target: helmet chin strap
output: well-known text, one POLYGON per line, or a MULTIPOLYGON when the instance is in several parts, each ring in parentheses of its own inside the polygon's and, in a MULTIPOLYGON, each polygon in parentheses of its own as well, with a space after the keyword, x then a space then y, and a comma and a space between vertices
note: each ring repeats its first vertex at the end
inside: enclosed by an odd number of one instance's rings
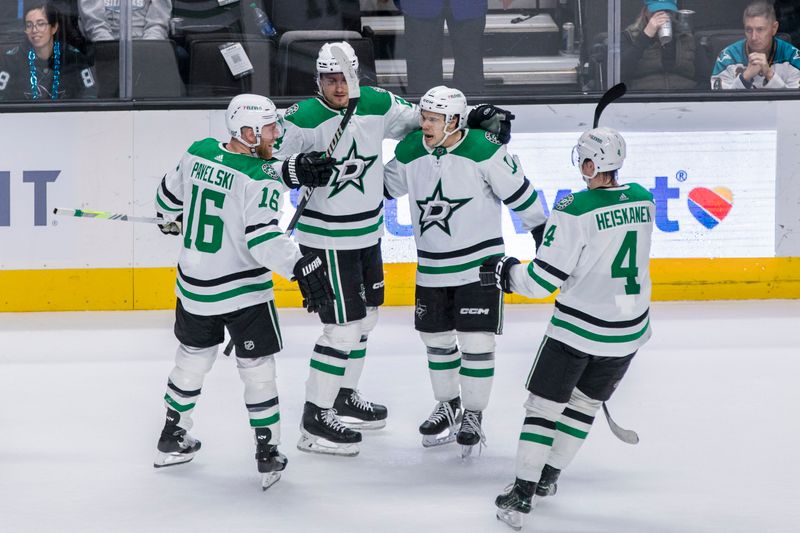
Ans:
POLYGON ((443 133, 444 135, 440 141, 433 146, 435 148, 439 147, 446 141, 449 136, 460 131, 457 126, 455 130, 454 130, 450 132, 447 131, 447 126, 449 123, 449 121, 447 125, 446 123, 443 129, 443 133))

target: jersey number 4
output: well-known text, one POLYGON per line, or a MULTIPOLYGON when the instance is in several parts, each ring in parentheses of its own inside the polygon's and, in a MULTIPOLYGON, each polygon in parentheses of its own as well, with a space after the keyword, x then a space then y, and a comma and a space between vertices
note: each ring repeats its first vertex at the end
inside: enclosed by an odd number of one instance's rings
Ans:
POLYGON ((617 254, 611 266, 611 274, 612 278, 626 278, 625 291, 627 295, 635 295, 640 293, 641 287, 636 280, 639 270, 636 264, 637 250, 637 233, 634 231, 628 231, 625 236, 622 245, 617 254))
POLYGON ((191 203, 188 218, 185 224, 184 233, 184 247, 189 249, 193 246, 192 235, 197 227, 194 243, 194 247, 199 251, 207 253, 216 253, 221 247, 223 236, 223 221, 220 216, 209 214, 206 209, 210 202, 217 210, 222 210, 225 197, 225 193, 207 188, 202 189, 199 200, 199 214, 197 214, 198 194, 199 188, 196 184, 192 186, 191 203), (210 239, 207 237, 210 232, 210 239))

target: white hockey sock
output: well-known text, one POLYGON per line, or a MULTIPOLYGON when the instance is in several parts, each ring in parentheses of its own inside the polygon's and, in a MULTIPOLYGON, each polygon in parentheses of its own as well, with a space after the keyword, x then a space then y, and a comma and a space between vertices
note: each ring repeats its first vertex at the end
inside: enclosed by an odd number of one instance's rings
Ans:
POLYGON ((465 410, 484 411, 488 405, 492 387, 495 363, 494 348, 494 334, 485 332, 458 332, 458 337, 462 353, 461 367, 459 371, 462 397, 462 404, 465 410))
POLYGON ((326 324, 322 335, 318 340, 314 348, 310 362, 310 370, 308 379, 306 383, 306 400, 322 408, 327 409, 332 407, 341 385, 346 370, 350 352, 357 348, 360 337, 360 324, 356 322, 345 324, 326 324))
POLYGON ((460 395, 459 380, 458 374, 461 363, 461 355, 456 344, 456 337, 454 332, 429 333, 420 332, 420 336, 426 345, 429 371, 432 386, 435 399, 440 402, 451 400, 460 395))
POLYGON ((555 402, 530 394, 528 399, 525 403, 526 416, 524 420, 519 440, 516 461, 516 476, 521 479, 537 483, 540 478, 542 469, 547 462, 550 455, 556 432, 556 422, 564 408, 565 404, 555 402))
POLYGON ((276 382, 275 361, 273 356, 266 356, 254 359, 237 358, 237 365, 240 376, 244 384, 244 397, 251 428, 269 428, 271 435, 268 444, 280 444, 280 423, 279 402, 276 382))
POLYGON ((548 463, 555 468, 562 470, 569 465, 585 441, 591 428, 596 413, 602 402, 590 398, 576 388, 573 392, 569 401, 556 425, 557 431, 548 463))
POLYGON ((356 348, 349 353, 345 374, 341 384, 341 388, 357 389, 363 369, 365 363, 366 349, 369 333, 373 330, 377 322, 378 314, 378 307, 371 306, 367 308, 365 319, 360 320, 361 332, 360 338, 356 348))
POLYGON ((205 375, 212 368, 217 352, 217 347, 205 348, 196 348, 179 344, 176 354, 175 365, 169 376, 164 401, 167 409, 171 409, 178 412, 180 416, 178 426, 188 431, 192 427, 193 423, 191 416, 197 401, 200 395, 205 375))

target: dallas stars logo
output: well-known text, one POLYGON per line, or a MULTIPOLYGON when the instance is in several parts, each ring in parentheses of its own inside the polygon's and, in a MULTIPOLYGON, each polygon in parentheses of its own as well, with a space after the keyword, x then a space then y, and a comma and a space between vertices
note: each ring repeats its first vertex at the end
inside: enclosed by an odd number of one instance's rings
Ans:
POLYGON ((420 210, 419 224, 420 226, 420 235, 433 226, 437 226, 450 236, 450 230, 449 221, 454 212, 470 201, 472 198, 458 199, 450 199, 444 196, 442 189, 442 184, 440 179, 431 196, 423 200, 416 202, 420 210))
POLYGON ((340 159, 336 160, 334 170, 334 176, 330 184, 332 188, 328 198, 330 198, 336 195, 349 185, 351 185, 363 194, 364 192, 364 177, 377 158, 377 155, 365 157, 359 154, 355 139, 353 142, 347 154, 340 159))

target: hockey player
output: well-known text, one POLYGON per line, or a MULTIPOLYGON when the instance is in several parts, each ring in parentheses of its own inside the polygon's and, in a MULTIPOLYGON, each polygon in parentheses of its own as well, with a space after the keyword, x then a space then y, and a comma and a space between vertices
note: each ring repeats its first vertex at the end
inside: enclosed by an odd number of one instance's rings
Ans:
MULTIPOLYGON (((380 243, 383 232, 383 174, 382 143, 385 138, 398 139, 419 127, 419 112, 416 106, 380 88, 361 87, 361 94, 356 111, 332 155, 336 165, 331 183, 314 191, 295 229, 303 253, 316 251, 328 265, 328 274, 335 293, 335 305, 319 312, 324 330, 313 348, 298 449, 337 455, 357 455, 362 433, 353 429, 378 429, 385 426, 388 411, 385 406, 364 400, 357 388, 365 361, 367 338, 377 322, 378 308, 384 301, 384 281, 380 243)), ((316 63, 318 96, 299 102, 288 109, 285 116, 285 133, 276 146, 279 154, 326 149, 339 125, 349 101, 347 85, 341 67, 331 53, 331 42, 321 47, 316 63)), ((508 142, 511 114, 485 104, 476 108, 470 118, 482 127, 493 128, 508 142)), ((358 59, 350 44, 335 43, 343 49, 354 69, 358 69, 358 59)))
POLYGON ((387 164, 385 171, 385 191, 394 198, 408 193, 417 252, 415 327, 427 349, 428 365, 437 406, 419 429, 426 447, 452 442, 454 437, 461 446, 464 457, 485 440, 481 424, 483 411, 488 405, 494 371, 495 335, 502 333, 503 294, 495 287, 481 287, 478 278, 479 265, 488 257, 501 257, 504 252, 501 222, 501 202, 518 214, 527 229, 543 229, 545 220, 542 205, 516 157, 509 154, 494 134, 478 129, 466 129, 467 100, 459 90, 440 86, 431 89, 420 99, 421 129, 409 134, 397 145, 394 159, 387 164))
POLYGON ((546 225, 542 243, 533 262, 524 268, 514 257, 495 257, 485 262, 481 269, 481 282, 494 284, 505 292, 516 292, 535 298, 543 298, 562 288, 555 301, 555 310, 526 383, 530 394, 524 405, 526 411, 518 446, 515 482, 496 498, 497 517, 515 529, 522 528, 522 515, 530 512, 534 493, 539 497, 555 494, 557 477, 574 457, 587 436, 598 408, 611 396, 638 350, 650 337, 649 309, 651 292, 649 262, 654 206, 652 193, 637 184, 618 185, 617 174, 626 156, 625 141, 618 132, 602 126, 585 132, 572 152, 589 190, 568 195, 555 206, 546 225))
POLYGON ((279 135, 277 110, 272 102, 263 96, 245 94, 233 98, 226 112, 226 123, 232 139, 224 144, 210 138, 193 143, 176 167, 164 176, 156 193, 156 210, 167 222, 160 227, 164 233, 183 234, 176 286, 177 301, 175 331, 179 343, 174 370, 170 373, 164 398, 167 410, 166 422, 158 442, 155 468, 189 462, 200 448, 200 442, 186 433, 192 428, 192 412, 199 397, 205 374, 210 370, 227 327, 235 345, 238 370, 244 385, 244 398, 256 441, 256 458, 264 490, 277 481, 288 460, 278 450, 280 430, 274 354, 283 347, 273 296, 272 270, 297 281, 309 312, 331 305, 333 296, 323 261, 313 253, 303 254, 279 227, 283 192, 297 183, 313 186, 325 185, 332 175, 332 162, 319 153, 299 153, 281 162, 272 158, 272 146, 279 135))

